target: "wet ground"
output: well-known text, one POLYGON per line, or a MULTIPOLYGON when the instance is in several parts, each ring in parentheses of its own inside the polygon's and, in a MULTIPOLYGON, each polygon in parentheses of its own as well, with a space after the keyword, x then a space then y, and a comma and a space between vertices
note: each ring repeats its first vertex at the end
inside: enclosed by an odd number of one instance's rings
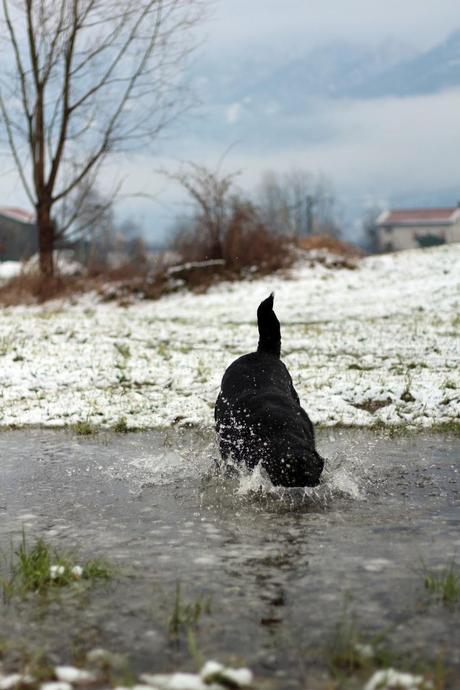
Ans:
POLYGON ((8 555, 11 543, 19 543, 23 527, 30 543, 39 535, 60 549, 73 549, 86 558, 105 556, 120 567, 117 576, 107 584, 99 584, 80 596, 59 595, 40 602, 33 598, 0 604, 0 636, 45 652, 53 662, 71 661, 83 651, 98 646, 126 654, 133 671, 190 669, 197 654, 225 661, 243 661, 260 676, 276 679, 278 688, 304 688, 305 679, 326 672, 328 647, 336 625, 344 615, 355 617, 364 641, 382 633, 391 649, 428 661, 440 656, 458 679, 460 670, 459 609, 434 601, 424 588, 424 568, 436 570, 460 559, 460 498, 459 471, 460 437, 424 434, 390 437, 358 430, 319 432, 318 450, 330 459, 321 487, 307 491, 274 491, 261 476, 224 481, 212 475, 214 448, 211 436, 188 433, 99 434, 88 438, 57 431, 13 431, 0 433, 0 549, 8 555), (170 630, 175 604, 183 613, 199 600, 201 608, 196 620, 170 630))

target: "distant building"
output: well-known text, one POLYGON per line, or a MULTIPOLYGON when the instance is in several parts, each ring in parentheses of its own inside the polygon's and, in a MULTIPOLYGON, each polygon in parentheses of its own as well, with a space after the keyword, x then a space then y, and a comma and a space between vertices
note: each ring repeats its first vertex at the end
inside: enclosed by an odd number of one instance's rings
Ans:
POLYGON ((27 259, 37 252, 38 248, 37 230, 35 220, 35 215, 21 209, 12 207, 0 207, 0 261, 18 261, 27 259))
POLYGON ((460 206, 447 208, 392 209, 385 211, 377 218, 378 243, 380 251, 395 251, 413 248, 433 246, 453 242, 460 242, 460 206))

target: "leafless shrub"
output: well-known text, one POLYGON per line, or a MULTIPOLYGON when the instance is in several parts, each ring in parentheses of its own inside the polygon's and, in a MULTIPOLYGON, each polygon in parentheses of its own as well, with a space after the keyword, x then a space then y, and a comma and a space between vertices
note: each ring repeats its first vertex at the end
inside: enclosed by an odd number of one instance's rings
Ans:
POLYGON ((237 173, 223 174, 218 170, 212 171, 205 167, 189 164, 187 168, 171 176, 186 190, 192 199, 193 205, 193 212, 187 223, 183 221, 174 241, 174 248, 180 255, 184 262, 201 262, 217 260, 223 261, 220 267, 208 265, 202 271, 196 270, 183 277, 187 284, 210 284, 213 279, 233 279, 249 272, 253 274, 269 273, 291 264, 294 258, 290 238, 274 232, 263 222, 256 206, 233 187, 237 173))
POLYGON ((359 259, 364 256, 364 252, 356 246, 345 242, 329 235, 324 234, 299 238, 296 243, 299 259, 306 261, 313 265, 320 263, 326 267, 332 269, 349 269, 353 270, 357 268, 359 263, 359 259))
POLYGON ((60 297, 66 297, 79 292, 83 282, 80 277, 72 276, 55 276, 46 278, 42 276, 37 272, 31 273, 24 272, 12 278, 0 286, 0 304, 4 306, 14 306, 20 304, 31 304, 42 303, 60 297))
POLYGON ((340 240, 335 237, 325 234, 321 234, 298 238, 297 242, 297 246, 302 249, 308 251, 322 249, 329 251, 332 254, 339 256, 358 258, 364 256, 365 253, 357 246, 340 240))
POLYGON ((293 167, 288 173, 279 173, 271 171, 266 172, 259 186, 257 198, 257 205, 264 223, 273 230, 293 236, 299 237, 317 234, 326 234, 336 237, 340 236, 339 215, 336 199, 331 181, 324 175, 293 167))

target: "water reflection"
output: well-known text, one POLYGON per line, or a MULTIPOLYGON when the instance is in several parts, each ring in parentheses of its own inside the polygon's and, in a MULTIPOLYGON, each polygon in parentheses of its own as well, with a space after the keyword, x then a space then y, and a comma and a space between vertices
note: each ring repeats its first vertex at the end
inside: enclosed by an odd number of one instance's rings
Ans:
POLYGON ((188 602, 201 596, 212 597, 212 612, 201 620, 194 633, 204 655, 242 655, 257 671, 283 674, 282 688, 302 686, 302 667, 318 652, 341 613, 346 592, 352 594, 355 607, 368 631, 395 624, 398 644, 409 645, 415 627, 418 647, 430 650, 442 645, 454 655, 455 623, 446 612, 423 607, 423 581, 416 568, 422 556, 427 565, 447 562, 459 554, 459 494, 457 464, 460 446, 458 438, 424 435, 391 439, 364 432, 325 432, 319 435, 319 449, 330 459, 321 486, 310 491, 273 489, 260 474, 227 480, 212 474, 214 444, 211 436, 189 432, 178 434, 103 435, 82 439, 63 432, 15 432, 1 433, 2 481, 0 487, 0 544, 4 551, 20 537, 23 526, 30 540, 39 535, 60 547, 76 548, 87 556, 104 555, 121 565, 124 574, 109 586, 86 594, 84 601, 57 602, 41 612, 40 625, 33 623, 29 604, 17 604, 0 615, 0 633, 62 653, 78 635, 127 653, 142 671, 189 663, 186 641, 173 649, 167 627, 178 580, 188 602))

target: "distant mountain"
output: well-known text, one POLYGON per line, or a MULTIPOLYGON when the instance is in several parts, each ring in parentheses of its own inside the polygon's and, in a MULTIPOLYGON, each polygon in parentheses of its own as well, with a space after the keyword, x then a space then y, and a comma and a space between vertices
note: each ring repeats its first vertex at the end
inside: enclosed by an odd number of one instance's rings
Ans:
POLYGON ((378 74, 351 87, 344 85, 339 91, 340 95, 364 98, 371 98, 387 96, 408 96, 434 93, 449 88, 460 87, 460 31, 455 31, 445 41, 431 49, 417 56, 394 65, 378 74))
POLYGON ((276 102, 287 109, 294 103, 298 105, 313 97, 329 97, 359 88, 388 68, 395 66, 408 57, 408 47, 392 41, 376 47, 357 46, 343 41, 327 44, 313 50, 304 50, 293 58, 288 52, 283 55, 250 50, 244 54, 221 60, 198 62, 193 69, 192 78, 200 93, 202 100, 211 104, 249 101, 257 103, 276 102))
MULTIPOLYGON (((306 46, 293 54, 288 46, 284 52, 252 45, 240 54, 216 56, 196 62, 190 80, 197 86, 203 106, 203 116, 195 120, 189 132, 198 152, 208 147, 212 152, 224 153, 229 144, 234 144, 232 159, 237 161, 239 152, 276 170, 278 165, 291 157, 300 160, 298 152, 305 151, 305 169, 309 167, 308 151, 312 150, 315 157, 324 145, 328 162, 334 159, 333 150, 337 146, 337 160, 350 155, 350 178, 342 189, 337 184, 337 193, 343 212, 343 223, 353 235, 359 233, 364 208, 371 199, 395 206, 451 205, 460 200, 460 191, 455 178, 438 175, 435 170, 428 170, 422 189, 399 172, 386 183, 379 182, 379 176, 372 177, 378 163, 369 162, 369 183, 354 184, 352 152, 348 154, 350 127, 340 128, 343 99, 369 101, 393 96, 402 98, 425 94, 435 94, 450 88, 460 88, 460 29, 435 46, 422 52, 397 42, 387 41, 383 44, 366 46, 337 41, 312 49, 306 46)), ((392 167, 388 157, 382 152, 383 165, 392 167)), ((334 181, 334 168, 325 171, 334 181)), ((395 161, 403 154, 395 148, 395 161)), ((355 136, 359 146, 359 131, 355 136)))
POLYGON ((393 43, 373 48, 341 42, 331 43, 307 53, 283 65, 267 78, 252 86, 247 94, 257 101, 262 97, 288 105, 293 102, 301 103, 313 97, 332 97, 350 92, 373 79, 384 70, 396 65, 407 56, 407 49, 403 46, 393 43))
POLYGON ((293 113, 307 112, 310 101, 320 98, 348 98, 371 99, 390 96, 406 96, 435 93, 448 88, 460 87, 460 30, 454 32, 445 40, 429 50, 415 55, 407 46, 391 41, 377 46, 369 47, 340 42, 324 45, 311 51, 307 50, 293 58, 288 55, 252 52, 224 60, 217 59, 211 63, 198 63, 193 72, 193 81, 197 84, 203 103, 211 108, 239 103, 249 111, 270 109, 293 113))

